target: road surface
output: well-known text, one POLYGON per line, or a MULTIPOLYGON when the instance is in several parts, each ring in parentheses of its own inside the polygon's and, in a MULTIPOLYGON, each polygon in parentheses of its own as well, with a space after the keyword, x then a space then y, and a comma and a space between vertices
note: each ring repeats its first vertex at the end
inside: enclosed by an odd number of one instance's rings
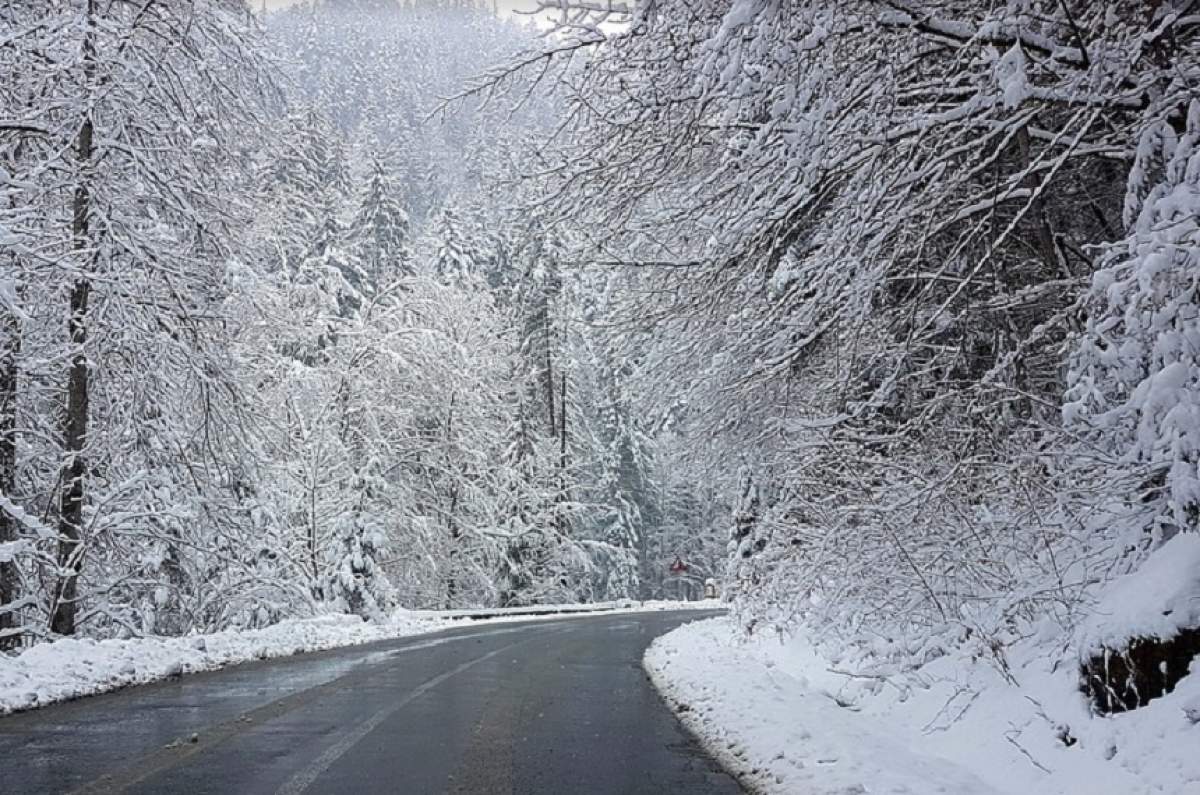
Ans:
POLYGON ((693 612, 605 615, 534 622, 479 625, 423 636, 231 667, 0 718, 0 791, 7 793, 82 792, 188 793, 551 793, 569 795, 588 793, 741 793, 681 728, 645 677, 639 661, 652 638, 701 615, 693 612))

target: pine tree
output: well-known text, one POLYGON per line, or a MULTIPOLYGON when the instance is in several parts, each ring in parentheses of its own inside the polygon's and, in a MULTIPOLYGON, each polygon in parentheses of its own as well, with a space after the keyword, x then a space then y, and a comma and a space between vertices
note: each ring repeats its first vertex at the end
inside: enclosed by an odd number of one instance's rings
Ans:
POLYGON ((369 159, 367 179, 358 210, 351 224, 349 232, 355 252, 362 262, 371 283, 372 290, 378 290, 398 278, 412 277, 415 273, 412 261, 413 255, 409 247, 410 221, 403 205, 403 195, 388 162, 373 154, 369 159))
POLYGON ((382 620, 393 605, 394 599, 393 589, 380 564, 380 560, 386 553, 386 536, 376 520, 367 514, 364 503, 369 499, 372 490, 368 478, 358 475, 349 486, 351 493, 361 495, 358 502, 351 511, 341 517, 337 531, 340 547, 340 556, 333 566, 326 594, 339 609, 369 620, 382 620))
MULTIPOLYGON (((600 538, 620 553, 613 558, 620 562, 611 578, 614 590, 611 596, 648 598, 647 590, 651 582, 648 531, 658 525, 658 510, 653 469, 653 441, 647 433, 632 401, 628 382, 635 372, 629 354, 616 346, 617 340, 599 335, 592 346, 594 378, 593 437, 598 448, 595 493, 600 512, 600 538)), ((610 291, 613 285, 612 280, 603 286, 592 317, 602 325, 609 320, 610 291)))
POLYGON ((480 246, 482 236, 474 231, 464 213, 457 207, 448 204, 439 211, 431 232, 432 236, 434 274, 440 280, 449 284, 461 284, 481 274, 484 270, 485 259, 480 246))
POLYGON ((270 149, 271 159, 264 170, 270 192, 267 205, 270 212, 262 221, 263 235, 279 248, 280 265, 287 261, 293 265, 302 257, 323 255, 328 248, 341 245, 347 233, 341 218, 349 204, 350 188, 349 169, 341 134, 325 114, 310 108, 290 115, 285 120, 270 149))

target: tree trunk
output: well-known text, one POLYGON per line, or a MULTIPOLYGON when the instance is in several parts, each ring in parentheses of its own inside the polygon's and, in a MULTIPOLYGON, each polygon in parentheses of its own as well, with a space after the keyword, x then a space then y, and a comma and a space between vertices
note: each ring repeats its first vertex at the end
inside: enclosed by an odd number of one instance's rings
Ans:
POLYGON ((567 410, 567 381, 565 372, 560 371, 561 388, 559 410, 559 450, 558 473, 558 486, 556 498, 557 507, 555 513, 556 528, 560 534, 565 534, 567 526, 566 517, 561 505, 567 501, 567 410))
POLYGON ((555 408, 554 381, 552 361, 549 340, 549 333, 547 329, 544 333, 546 338, 545 341, 546 348, 545 353, 546 368, 544 378, 548 415, 548 426, 551 436, 557 427, 555 408))
MULTIPOLYGON (((446 514, 446 520, 450 543, 447 566, 446 609, 453 609, 458 595, 458 587, 457 576, 459 548, 461 534, 456 517, 459 497, 459 483, 455 480, 451 485, 449 505, 446 514)), ((451 455, 454 430, 454 412, 457 393, 452 393, 450 401, 445 432, 446 449, 445 453, 446 471, 451 471, 451 455)))
MULTIPOLYGON (((73 635, 76 630, 78 577, 82 568, 82 532, 87 468, 84 453, 88 429, 90 368, 85 347, 88 332, 87 319, 91 285, 85 269, 81 269, 70 295, 68 335, 72 351, 68 380, 63 439, 64 459, 58 533, 58 584, 50 626, 52 632, 62 635, 73 635)), ((76 161, 81 170, 72 203, 72 237, 74 251, 83 258, 88 256, 90 217, 94 125, 89 111, 77 134, 74 148, 76 161)), ((83 49, 85 84, 89 88, 95 69, 94 24, 95 0, 89 0, 83 49)))
POLYGON ((86 315, 91 283, 81 278, 71 292, 70 340, 75 351, 72 357, 68 383, 64 441, 65 460, 58 530, 59 536, 58 554, 59 582, 51 624, 51 631, 63 635, 73 635, 76 628, 76 606, 78 577, 81 570, 83 509, 86 493, 86 462, 83 454, 87 432, 90 370, 83 347, 86 340, 86 315))
MULTIPOLYGON (((20 327, 14 314, 6 312, 0 320, 0 493, 11 499, 15 483, 16 446, 15 442, 17 375, 17 365, 20 346, 20 327)), ((14 631, 18 626, 15 612, 7 612, 5 608, 17 600, 18 584, 16 562, 0 560, 0 652, 16 648, 20 643, 20 634, 14 631)), ((0 510, 0 544, 17 540, 17 526, 15 520, 5 510, 0 510)))
POLYGON ((325 597, 321 576, 319 556, 318 518, 317 509, 318 474, 317 470, 318 462, 315 453, 310 453, 308 493, 309 501, 309 511, 308 534, 307 542, 312 581, 311 592, 316 601, 323 601, 325 597))

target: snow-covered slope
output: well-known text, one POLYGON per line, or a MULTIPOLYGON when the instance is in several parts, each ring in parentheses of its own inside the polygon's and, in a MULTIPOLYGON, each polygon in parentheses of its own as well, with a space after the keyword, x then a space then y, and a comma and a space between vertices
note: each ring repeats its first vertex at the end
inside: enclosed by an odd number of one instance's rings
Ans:
POLYGON ((995 667, 950 653, 897 682, 857 676, 822 657, 805 638, 762 637, 746 642, 733 641, 733 627, 727 619, 713 619, 685 626, 657 640, 646 654, 645 668, 685 723, 752 790, 771 793, 910 793, 1075 795, 1079 793, 1124 795, 1200 793, 1200 725, 1197 721, 1200 678, 1194 670, 1174 692, 1141 709, 1110 717, 1092 717, 1079 690, 1075 660, 1048 655, 1035 638, 1009 656, 1011 683, 995 667))

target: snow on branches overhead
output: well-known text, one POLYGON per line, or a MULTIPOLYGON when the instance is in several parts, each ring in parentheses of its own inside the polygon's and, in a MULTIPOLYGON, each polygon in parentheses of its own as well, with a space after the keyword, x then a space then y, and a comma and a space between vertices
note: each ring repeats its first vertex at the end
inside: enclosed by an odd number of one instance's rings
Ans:
MULTIPOLYGON (((534 152, 526 140, 548 123, 547 105, 533 98, 518 108, 479 107, 428 117, 469 76, 536 35, 474 3, 304 3, 256 18, 243 0, 130 3, 48 0, 0 4, 0 326, 0 651, 57 635, 169 635, 260 626, 329 609, 380 619, 395 606, 434 607, 597 599, 663 589, 656 561, 668 552, 649 538, 665 535, 647 420, 638 416, 629 393, 641 383, 603 334, 580 318, 586 279, 565 267, 570 247, 546 214, 524 211, 533 202, 523 179, 534 152)), ((671 542, 716 566, 710 545, 679 538, 702 502, 676 477, 669 510, 671 542)))
POLYGON ((596 241, 590 259, 642 268, 625 320, 657 340, 645 353, 655 408, 685 405, 697 459, 724 459, 727 485, 740 465, 752 468, 761 504, 755 533, 764 563, 739 563, 739 587, 751 614, 810 618, 834 631, 861 637, 906 626, 923 635, 957 624, 1001 650, 1018 625, 1048 611, 1069 625, 1117 549, 1092 530, 1097 506, 1115 495, 1173 531, 1196 528, 1195 187, 1189 104, 1200 84, 1200 25, 1188 0, 1140 3, 1027 0, 999 3, 940 0, 666 0, 619 8, 560 0, 561 35, 513 65, 572 62, 556 85, 571 105, 560 147, 547 147, 547 181, 558 221, 596 241))

